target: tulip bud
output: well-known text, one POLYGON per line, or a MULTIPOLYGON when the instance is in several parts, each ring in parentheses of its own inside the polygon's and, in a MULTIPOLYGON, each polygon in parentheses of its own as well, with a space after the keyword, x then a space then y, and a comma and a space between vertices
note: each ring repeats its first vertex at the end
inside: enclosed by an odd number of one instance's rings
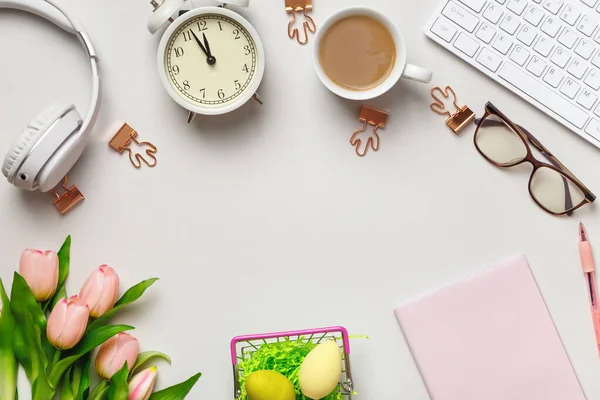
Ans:
POLYGON ((95 364, 98 374, 103 378, 108 380, 123 367, 124 363, 127 362, 128 370, 131 370, 139 354, 139 342, 134 337, 127 333, 123 332, 114 336, 101 345, 97 355, 95 364))
POLYGON ((36 300, 40 302, 50 299, 56 291, 58 282, 59 268, 59 263, 57 254, 49 250, 45 252, 39 250, 27 249, 22 253, 20 260, 19 273, 25 280, 32 291, 36 300))
POLYGON ((116 304, 119 288, 119 278, 114 269, 106 265, 102 265, 91 274, 86 281, 80 291, 79 295, 87 304, 90 309, 90 316, 94 318, 98 318, 112 308, 116 304))
POLYGON ((73 348, 82 338, 86 328, 89 316, 89 309, 85 302, 77 296, 71 296, 68 300, 64 298, 59 301, 53 309, 49 316, 46 331, 49 342, 58 349, 65 350, 73 348))
POLYGON ((134 376, 130 381, 128 386, 129 388, 129 394, 126 400, 148 400, 153 390, 155 383, 157 375, 157 368, 154 366, 144 370, 134 376))

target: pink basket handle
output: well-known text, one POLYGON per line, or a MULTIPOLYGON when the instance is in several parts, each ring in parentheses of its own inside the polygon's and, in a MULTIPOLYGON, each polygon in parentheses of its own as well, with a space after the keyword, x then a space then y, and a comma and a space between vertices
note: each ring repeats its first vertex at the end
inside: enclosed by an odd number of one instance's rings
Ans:
POLYGON ((234 337, 231 341, 231 350, 232 364, 237 366, 237 361, 236 346, 238 342, 242 342, 254 340, 269 339, 281 337, 301 336, 312 335, 323 333, 340 332, 342 335, 344 345, 345 353, 349 355, 350 351, 349 336, 346 328, 339 326, 333 327, 312 329, 281 332, 262 334, 247 335, 234 337))

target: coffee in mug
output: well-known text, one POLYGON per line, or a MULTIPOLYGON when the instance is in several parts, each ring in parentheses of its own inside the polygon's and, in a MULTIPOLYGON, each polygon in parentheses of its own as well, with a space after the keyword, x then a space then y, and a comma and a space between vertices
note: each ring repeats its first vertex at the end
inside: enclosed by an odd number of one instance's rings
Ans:
POLYGON ((396 44, 392 35, 385 25, 378 20, 366 15, 351 15, 335 22, 323 35, 319 45, 319 60, 326 75, 336 84, 346 89, 357 91, 369 90, 379 85, 387 79, 391 73, 396 61, 396 44))
POLYGON ((336 12, 325 19, 315 37, 316 42, 313 48, 313 61, 316 73, 321 82, 332 92, 344 98, 352 100, 367 100, 380 96, 392 88, 402 77, 422 82, 430 82, 432 73, 421 67, 407 63, 406 43, 400 29, 389 17, 382 13, 367 7, 349 7, 336 12))

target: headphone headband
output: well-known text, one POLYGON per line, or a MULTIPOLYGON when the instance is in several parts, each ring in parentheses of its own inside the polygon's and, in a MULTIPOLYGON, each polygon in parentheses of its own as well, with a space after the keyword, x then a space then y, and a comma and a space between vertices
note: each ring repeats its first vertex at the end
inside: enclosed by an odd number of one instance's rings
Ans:
POLYGON ((0 8, 16 9, 37 15, 53 23, 62 29, 77 36, 85 49, 91 62, 92 76, 92 87, 91 98, 89 108, 80 130, 85 137, 89 136, 91 130, 87 129, 95 122, 98 113, 101 90, 98 63, 98 57, 90 37, 80 23, 72 18, 60 7, 50 0, 0 0, 0 8))

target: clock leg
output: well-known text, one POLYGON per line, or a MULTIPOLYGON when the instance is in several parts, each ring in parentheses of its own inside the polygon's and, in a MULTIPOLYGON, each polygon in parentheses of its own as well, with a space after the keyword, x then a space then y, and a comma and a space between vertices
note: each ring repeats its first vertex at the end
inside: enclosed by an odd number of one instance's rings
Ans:
POLYGON ((253 96, 253 100, 254 100, 260 104, 261 105, 265 104, 264 103, 262 99, 258 94, 259 93, 255 93, 253 96))
POLYGON ((195 118, 197 114, 193 112, 190 112, 188 116, 187 123, 188 121, 188 124, 194 121, 195 118))

